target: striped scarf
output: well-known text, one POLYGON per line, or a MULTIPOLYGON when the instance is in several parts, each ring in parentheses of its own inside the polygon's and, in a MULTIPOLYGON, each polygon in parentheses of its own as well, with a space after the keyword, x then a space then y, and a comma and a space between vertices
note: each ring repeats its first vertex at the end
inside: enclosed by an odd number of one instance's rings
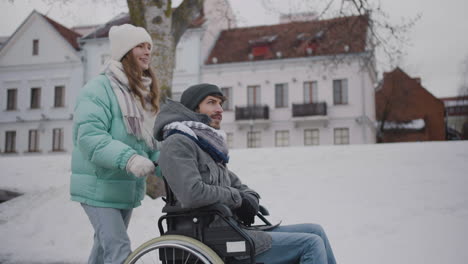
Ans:
MULTIPOLYGON (((122 63, 114 60, 110 60, 108 65, 104 70, 105 75, 109 78, 112 87, 118 101, 123 118, 127 133, 131 134, 141 140, 145 140, 146 144, 152 149, 156 148, 156 142, 153 136, 153 131, 148 131, 145 127, 152 127, 156 118, 156 114, 146 113, 142 106, 140 101, 130 91, 128 79, 123 69, 122 63), (146 122, 149 124, 145 126, 146 122)), ((145 88, 142 92, 145 97, 149 95, 150 86, 152 79, 147 77, 142 77, 142 82, 145 88)))
POLYGON ((188 137, 194 141, 201 148, 211 156, 216 162, 224 164, 228 163, 229 159, 228 150, 226 139, 226 135, 224 131, 215 129, 211 127, 200 122, 190 121, 184 121, 180 122, 173 122, 165 126, 163 130, 164 132, 164 139, 175 133, 182 134, 188 137))

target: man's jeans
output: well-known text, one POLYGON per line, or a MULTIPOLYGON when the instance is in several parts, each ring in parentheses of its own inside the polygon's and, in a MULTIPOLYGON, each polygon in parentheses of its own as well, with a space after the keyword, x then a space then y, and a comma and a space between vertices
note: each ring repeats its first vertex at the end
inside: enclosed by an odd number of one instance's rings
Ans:
POLYGON ((299 263, 304 264, 335 264, 336 261, 327 237, 322 227, 316 224, 299 224, 293 225, 280 226, 268 232, 272 237, 272 247, 267 251, 256 256, 256 263, 275 264, 279 263, 284 264, 295 264, 299 263))
POLYGON ((84 204, 81 204, 89 218, 95 232, 94 237, 94 244, 90 256, 88 260, 88 264, 112 264, 123 263, 130 254, 131 252, 130 241, 126 231, 132 214, 132 209, 124 210, 120 209, 96 207, 84 204))

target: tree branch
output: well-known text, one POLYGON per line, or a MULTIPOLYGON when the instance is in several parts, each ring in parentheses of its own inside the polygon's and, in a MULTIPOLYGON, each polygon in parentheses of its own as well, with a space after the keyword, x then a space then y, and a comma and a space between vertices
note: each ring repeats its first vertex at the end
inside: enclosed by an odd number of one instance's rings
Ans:
POLYGON ((140 0, 127 0, 127 6, 128 4, 130 18, 134 25, 137 26, 146 28, 145 13, 145 7, 142 1, 140 0))
POLYGON ((173 13, 172 18, 172 33, 176 46, 180 39, 183 34, 190 25, 194 19, 198 17, 203 10, 203 6, 204 0, 184 0, 176 9, 173 13))

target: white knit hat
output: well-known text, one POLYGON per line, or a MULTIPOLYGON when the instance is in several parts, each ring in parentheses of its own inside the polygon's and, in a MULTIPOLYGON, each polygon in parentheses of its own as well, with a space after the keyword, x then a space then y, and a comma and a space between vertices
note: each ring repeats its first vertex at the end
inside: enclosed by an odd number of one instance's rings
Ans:
POLYGON ((125 24, 118 26, 112 26, 110 29, 109 34, 111 53, 111 58, 117 61, 119 61, 123 58, 125 54, 139 44, 146 42, 153 46, 151 37, 145 29, 141 27, 136 27, 130 24, 125 24))

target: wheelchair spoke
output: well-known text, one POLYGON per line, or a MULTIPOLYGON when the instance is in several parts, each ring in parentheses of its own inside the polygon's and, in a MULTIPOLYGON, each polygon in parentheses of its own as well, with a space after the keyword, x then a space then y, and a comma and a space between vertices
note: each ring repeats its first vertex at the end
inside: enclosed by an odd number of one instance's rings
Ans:
POLYGON ((215 254, 214 252, 210 252, 210 248, 202 244, 198 241, 190 238, 180 236, 167 236, 171 239, 165 239, 165 237, 154 239, 154 242, 138 249, 130 256, 131 261, 127 263, 134 264, 211 264, 215 264, 223 263, 215 254), (212 261, 213 258, 218 260, 212 261))
POLYGON ((173 264, 176 264, 176 260, 175 253, 176 249, 173 249, 172 251, 173 255, 172 253, 173 264))
POLYGON ((186 260, 185 260, 184 264, 188 264, 187 263, 191 255, 191 253, 189 253, 186 260))

